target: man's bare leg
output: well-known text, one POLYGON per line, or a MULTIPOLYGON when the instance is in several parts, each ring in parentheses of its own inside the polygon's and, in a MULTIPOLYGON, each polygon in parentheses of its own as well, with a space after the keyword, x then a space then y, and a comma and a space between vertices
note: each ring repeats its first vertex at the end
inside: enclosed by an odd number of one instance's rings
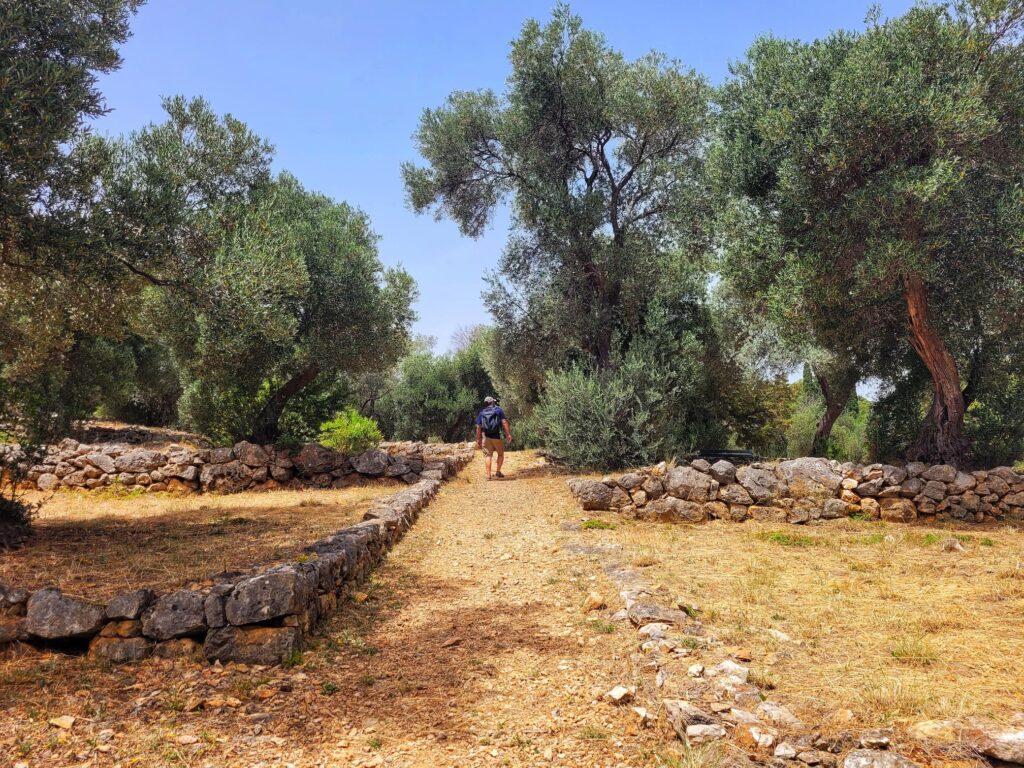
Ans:
POLYGON ((504 459, 504 451, 499 451, 497 455, 497 474, 501 476, 502 467, 504 459))
POLYGON ((492 452, 487 452, 485 465, 486 467, 486 476, 489 481, 491 478, 492 456, 492 452))

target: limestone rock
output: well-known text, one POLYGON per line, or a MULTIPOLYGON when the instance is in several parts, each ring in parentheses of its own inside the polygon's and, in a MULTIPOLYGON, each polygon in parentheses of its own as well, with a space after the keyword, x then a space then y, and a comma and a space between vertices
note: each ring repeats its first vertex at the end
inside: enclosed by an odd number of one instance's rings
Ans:
POLYGON ((708 724, 706 725, 692 725, 687 727, 685 733, 685 739, 688 744, 701 744, 720 739, 725 737, 726 732, 723 726, 719 724, 708 724))
POLYGON ((880 518, 881 512, 881 508, 879 502, 874 499, 866 498, 861 500, 861 513, 869 519, 876 520, 880 518))
POLYGON ((612 500, 612 489, 600 481, 582 479, 573 481, 572 490, 584 510, 593 511, 609 510, 612 500))
POLYGON ((960 740, 963 727, 961 723, 951 720, 930 720, 921 722, 908 726, 907 733, 913 738, 925 741, 934 741, 946 743, 952 743, 960 740))
POLYGON ((151 654, 153 649, 153 642, 143 637, 116 637, 98 636, 91 641, 88 656, 117 663, 124 663, 138 661, 145 658, 151 654))
POLYGON ((117 472, 143 473, 161 466, 167 461, 160 452, 142 449, 135 449, 124 453, 113 460, 117 472))
POLYGON ((653 623, 661 623, 679 626, 686 626, 690 621, 688 616, 681 610, 668 608, 651 603, 634 602, 628 609, 628 618, 637 627, 653 623))
POLYGON ((875 479, 864 482, 858 485, 855 490, 858 496, 863 497, 878 497, 882 490, 884 485, 884 479, 880 477, 875 479))
POLYGON ((149 589, 140 589, 122 593, 116 596, 106 605, 105 617, 110 620, 132 620, 140 618, 143 612, 157 599, 154 591, 149 589))
POLYGON ((797 755, 797 750, 787 742, 783 742, 778 745, 774 751, 774 756, 783 759, 794 759, 797 755))
POLYGON ((890 465, 883 465, 882 470, 884 479, 886 484, 892 486, 898 486, 907 478, 908 474, 906 469, 890 465))
POLYGON ((664 487, 662 482, 659 478, 653 477, 648 477, 641 487, 645 494, 646 493, 649 500, 655 500, 661 497, 664 493, 664 487))
POLYGON ((736 677, 739 681, 744 682, 748 681, 749 669, 730 660, 726 659, 719 664, 706 671, 705 674, 712 677, 721 676, 727 676, 736 677))
POLYGON ((161 641, 198 634, 206 630, 204 606, 206 595, 202 592, 191 590, 180 590, 158 598, 154 605, 143 615, 143 631, 146 636, 161 641))
POLYGON ((921 494, 936 501, 942 501, 946 495, 946 487, 944 483, 933 480, 929 480, 925 484, 921 494))
POLYGON ((729 485, 723 485, 719 490, 718 497, 720 501, 730 504, 736 504, 749 505, 753 503, 753 499, 744 487, 736 483, 729 485))
POLYGON ((858 511, 858 507, 843 500, 834 498, 825 500, 821 517, 824 519, 835 519, 843 517, 847 517, 854 512, 858 511))
POLYGON ((911 500, 902 498, 885 498, 880 501, 881 517, 884 520, 903 523, 912 522, 917 519, 917 510, 914 504, 911 500))
POLYGON ((613 688, 604 694, 602 698, 606 701, 613 704, 623 704, 632 701, 635 694, 635 688, 618 685, 613 688))
POLYGON ((203 650, 206 659, 210 661, 233 662, 250 664, 273 665, 281 662, 292 653, 301 649, 301 631, 294 627, 240 627, 228 626, 211 630, 207 635, 203 650))
POLYGON ((234 455, 240 462, 251 468, 266 466, 271 459, 265 448, 249 442, 244 441, 236 444, 233 448, 234 455))
POLYGON ((47 472, 40 475, 36 480, 36 487, 41 491, 50 491, 59 487, 61 481, 59 477, 55 474, 47 472))
POLYGON ((734 732, 734 738, 739 745, 747 749, 770 749, 773 745, 777 735, 773 730, 762 725, 757 725, 745 722, 740 722, 734 732))
POLYGON ((308 577, 291 566, 281 566, 265 573, 239 582, 225 601, 225 615, 228 623, 237 626, 259 623, 282 616, 301 612, 308 604, 313 594, 314 586, 308 577))
POLYGON ((665 496, 655 501, 651 502, 646 506, 647 514, 667 522, 703 522, 706 518, 706 513, 703 504, 692 501, 688 501, 672 496, 665 496))
POLYGON ((921 473, 921 477, 927 481, 935 481, 945 483, 953 483, 957 476, 957 469, 950 465, 935 465, 928 468, 921 473))
POLYGON ((25 628, 29 634, 43 639, 54 640, 82 638, 92 636, 98 632, 103 622, 104 606, 87 603, 64 596, 60 590, 55 588, 46 588, 33 593, 28 601, 25 628))
POLYGON ((716 499, 719 487, 718 482, 709 476, 690 467, 676 467, 668 473, 665 483, 667 493, 678 499, 694 502, 708 502, 716 499))
POLYGON ((775 473, 762 468, 750 466, 740 466, 736 472, 737 482, 747 491, 756 504, 763 504, 784 495, 784 486, 775 473))
POLYGON ((108 455, 101 453, 95 452, 84 455, 83 460, 103 473, 112 475, 117 472, 116 466, 114 460, 108 455))
POLYGON ((747 509, 750 518, 758 521, 777 522, 785 522, 787 519, 787 510, 781 507, 753 505, 747 509))
POLYGON ((299 474, 307 476, 330 472, 340 465, 342 457, 337 453, 317 443, 309 443, 304 445, 300 451, 293 458, 294 467, 299 474))
POLYGON ((710 471, 711 476, 723 486, 732 483, 736 483, 736 477, 737 469, 735 465, 725 460, 720 460, 711 465, 710 471))
POLYGON ((893 752, 865 749, 851 750, 842 763, 843 768, 920 768, 919 764, 893 752))
POLYGON ((620 509, 631 504, 632 500, 629 493, 616 485, 612 490, 612 499, 609 506, 613 509, 620 509))
POLYGON ((626 473, 618 481, 618 486, 627 491, 631 491, 642 486, 645 480, 644 476, 637 473, 626 473))
POLYGON ((765 701, 757 706, 755 713, 762 720, 778 727, 794 730, 802 728, 802 723, 785 707, 779 704, 769 701, 765 701))
POLYGON ((353 468, 361 474, 372 476, 378 476, 383 475, 387 467, 388 461, 388 456, 387 452, 381 449, 372 449, 363 453, 352 461, 353 468))
POLYGON ((843 477, 826 458, 804 457, 792 460, 780 462, 778 466, 778 473, 785 481, 788 487, 788 495, 792 498, 799 499, 803 498, 822 499, 833 497, 840 487, 843 477))
POLYGON ((980 749, 986 756, 1014 764, 1024 765, 1024 730, 1017 731, 1002 731, 985 733, 980 742, 980 749))
POLYGON ((950 484, 950 490, 953 494, 958 495, 962 494, 969 490, 974 489, 977 485, 977 479, 971 474, 958 471, 954 479, 950 484))
POLYGON ((693 725, 712 725, 717 723, 717 719, 689 702, 684 700, 666 699, 662 702, 668 720, 679 737, 685 739, 687 728, 693 725))

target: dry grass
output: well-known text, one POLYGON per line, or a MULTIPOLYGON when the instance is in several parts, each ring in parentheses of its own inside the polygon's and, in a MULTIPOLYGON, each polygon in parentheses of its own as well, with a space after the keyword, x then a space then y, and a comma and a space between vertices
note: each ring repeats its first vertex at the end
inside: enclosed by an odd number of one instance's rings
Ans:
POLYGON ((1024 532, 1009 527, 954 530, 937 527, 904 527, 863 521, 845 520, 801 528, 748 522, 742 525, 719 521, 696 527, 618 521, 615 529, 595 532, 603 542, 622 544, 625 561, 649 563, 646 576, 676 594, 688 596, 703 606, 703 618, 724 642, 752 650, 757 677, 775 688, 771 696, 787 703, 808 722, 821 722, 833 711, 849 707, 863 725, 881 725, 903 720, 975 716, 1005 722, 1019 710, 1024 691, 1024 636, 1020 631, 1024 610, 1024 532), (941 543, 953 535, 963 542, 967 552, 945 552, 941 543), (769 627, 786 633, 792 642, 781 641, 767 633, 769 627))
POLYGON ((205 578, 214 573, 295 556, 301 547, 359 519, 373 498, 399 491, 395 483, 381 482, 339 490, 252 492, 231 495, 174 497, 162 494, 122 495, 65 491, 48 498, 36 522, 34 536, 24 548, 0 555, 0 582, 30 588, 54 585, 71 594, 101 600, 127 588, 148 587, 161 590, 205 578))

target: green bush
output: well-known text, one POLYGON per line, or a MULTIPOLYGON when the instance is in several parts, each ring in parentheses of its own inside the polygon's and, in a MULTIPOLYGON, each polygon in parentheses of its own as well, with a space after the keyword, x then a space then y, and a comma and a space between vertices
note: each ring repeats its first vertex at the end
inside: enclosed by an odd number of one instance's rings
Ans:
POLYGON ((319 442, 327 447, 350 454, 361 453, 378 445, 383 438, 380 430, 374 420, 361 415, 354 408, 349 407, 335 418, 324 423, 321 427, 319 442))
POLYGON ((594 469, 619 468, 647 463, 661 451, 661 438, 654 429, 649 408, 627 377, 609 372, 599 373, 580 367, 572 367, 562 371, 549 372, 544 394, 535 412, 536 420, 542 427, 545 448, 551 455, 575 468, 594 469))

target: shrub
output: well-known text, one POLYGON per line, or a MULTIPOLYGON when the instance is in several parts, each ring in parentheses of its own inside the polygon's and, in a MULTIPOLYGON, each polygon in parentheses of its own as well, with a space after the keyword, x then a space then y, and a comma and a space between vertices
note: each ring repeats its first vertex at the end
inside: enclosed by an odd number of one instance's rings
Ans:
POLYGON ((350 454, 360 453, 378 445, 383 438, 375 420, 360 415, 354 408, 349 407, 335 418, 321 425, 319 441, 324 446, 350 454))
POLYGON ((536 410, 537 421, 543 425, 544 446, 553 456, 575 468, 615 468, 644 464, 658 452, 660 437, 653 433, 650 414, 624 377, 608 373, 604 374, 573 366, 565 370, 549 373, 544 394, 536 410))

